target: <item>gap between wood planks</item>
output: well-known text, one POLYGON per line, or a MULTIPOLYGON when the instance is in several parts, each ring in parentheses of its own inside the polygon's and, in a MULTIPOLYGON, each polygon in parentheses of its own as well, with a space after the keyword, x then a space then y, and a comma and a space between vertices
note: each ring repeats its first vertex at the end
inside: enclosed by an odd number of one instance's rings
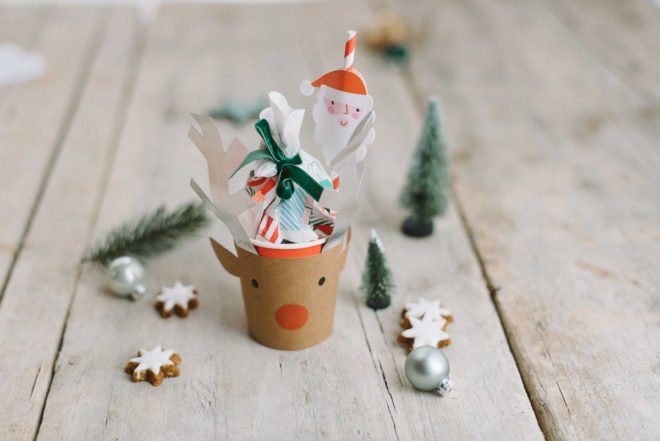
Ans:
MULTIPOLYGON (((371 346, 362 315, 359 300, 361 298, 359 292, 356 296, 355 292, 351 292, 356 314, 358 318, 363 335, 363 338, 376 374, 382 380, 388 399, 386 403, 395 436, 397 440, 401 440, 398 430, 393 410, 396 412, 396 406, 381 362, 377 358, 374 353, 371 346)), ((322 51, 322 46, 318 40, 318 35, 316 34, 309 38, 309 36, 300 35, 300 41, 303 42, 303 49, 309 52, 322 51)), ((311 71, 315 71, 322 72, 324 67, 320 64, 316 58, 308 56, 305 59, 311 71), (311 59, 317 61, 317 63, 310 63, 311 59)), ((357 261, 357 256, 355 252, 355 247, 358 246, 355 242, 352 245, 354 249, 352 253, 349 254, 349 258, 357 268, 361 268, 361 262, 357 261)), ((387 338, 385 334, 376 310, 373 313, 379 324, 381 335, 387 343, 387 338)), ((393 351, 389 351, 390 355, 394 359, 393 351)), ((400 378, 398 370, 396 370, 397 376, 400 378)), ((366 252, 360 254, 366 255, 366 252)))
MULTIPOLYGON (((497 300, 497 293, 500 288, 494 285, 486 267, 483 256, 478 246, 469 220, 458 195, 450 182, 449 197, 456 208, 460 224, 468 239, 472 251, 478 263, 480 272, 494 308, 501 326, 504 331, 504 335, 508 346, 523 384, 524 389, 533 411, 536 422, 541 430, 545 439, 548 439, 549 430, 541 423, 542 419, 537 404, 537 400, 530 385, 528 374, 522 366, 520 356, 505 320, 497 300)), ((403 67, 400 74, 406 79, 405 83, 414 102, 417 103, 417 110, 421 113, 426 105, 426 99, 411 72, 409 67, 403 67)), ((444 116, 441 109, 441 118, 444 116)), ((438 98, 442 104, 442 99, 438 98)))
MULTIPOLYGON (((526 374, 522 367, 507 326, 504 321, 502 312, 496 299, 498 288, 493 284, 486 268, 482 254, 479 250, 472 230, 460 200, 453 188, 450 188, 449 195, 455 206, 459 216, 460 224, 469 241, 470 247, 478 263, 481 274, 485 285, 490 295, 491 300, 498 318, 504 332, 508 348, 511 353, 522 381, 524 389, 535 415, 536 421, 540 428, 545 438, 548 439, 547 432, 544 427, 540 424, 540 418, 539 411, 536 407, 526 374)), ((404 67, 400 71, 409 92, 417 106, 418 114, 418 118, 422 118, 422 113, 426 106, 426 99, 422 94, 408 68, 404 67)), ((380 331, 384 339, 387 339, 381 324, 377 311, 373 312, 380 326, 380 331)), ((385 386, 389 394, 389 388, 384 373, 382 375, 385 386)), ((366 331, 365 333, 365 339, 367 339, 366 331)), ((360 321, 362 324, 362 319, 360 316, 360 321)))
MULTIPOLYGON (((135 39, 130 57, 128 73, 121 90, 119 104, 110 122, 112 126, 108 152, 103 173, 99 196, 95 203, 90 221, 92 227, 97 224, 104 199, 107 192, 111 173, 113 169, 115 161, 121 134, 125 125, 131 100, 133 96, 145 49, 150 22, 139 19, 136 23, 135 39)), ((44 413, 56 371, 60 354, 62 349, 72 306, 75 300, 82 271, 85 264, 81 261, 78 265, 75 278, 74 289, 69 301, 52 368, 47 390, 42 403, 33 440, 37 440, 39 435, 44 413)), ((88 58, 85 68, 85 80, 88 79, 102 41, 108 30, 109 19, 106 19, 96 33, 90 46, 94 48, 94 54, 88 58)), ((60 147, 66 137, 66 133, 75 114, 75 108, 67 116, 66 130, 63 130, 62 137, 58 137, 58 143, 60 147)), ((76 91, 76 108, 86 84, 76 91)), ((90 244, 95 228, 90 228, 88 236, 85 241, 90 244)), ((38 200, 31 211, 30 222, 38 206, 38 200)), ((49 161, 49 176, 56 159, 55 157, 51 164, 49 161)), ((21 240, 21 244, 29 231, 27 227, 21 240)), ((39 201, 44 189, 40 188, 39 201)), ((17 259, 19 253, 17 253, 12 266, 17 259)), ((40 370, 35 379, 35 384, 38 377, 40 370)))
MULTIPOLYGON (((35 215, 40 204, 58 158, 63 144, 69 131, 73 119, 88 81, 92 66, 98 52, 107 23, 101 11, 100 11, 97 18, 97 30, 90 42, 85 53, 84 61, 78 73, 76 82, 77 86, 73 89, 62 123, 58 131, 54 142, 35 196, 30 208, 28 216, 10 263, 4 280, 0 289, 0 303, 1 303, 16 264, 25 245, 25 241, 31 229, 35 215)), ((39 37, 36 32, 34 38, 39 37)))
MULTIPOLYGON (((524 389, 535 416, 536 422, 544 436, 547 440, 549 431, 543 426, 540 411, 534 403, 538 402, 534 398, 527 373, 523 368, 519 355, 497 300, 498 287, 493 284, 492 279, 488 273, 483 256, 479 249, 472 229, 460 199, 450 181, 449 188, 449 197, 456 208, 458 214, 460 225, 469 241, 470 248, 476 258, 484 284, 490 295, 491 301, 505 336, 508 348, 511 353, 517 369, 522 381, 524 389)), ((405 85, 413 100, 417 105, 418 117, 421 118, 427 101, 410 70, 409 66, 404 66, 400 70, 405 85)), ((441 106, 441 118, 444 117, 441 106)), ((377 313, 375 313, 378 321, 380 323, 377 313)), ((381 325, 381 334, 384 331, 381 325)), ((442 99, 438 97, 441 104, 442 99)))
POLYGON ((397 428, 396 421, 392 412, 390 405, 396 410, 396 408, 381 362, 378 360, 378 366, 376 366, 376 358, 373 353, 367 334, 363 319, 360 310, 358 300, 359 296, 352 295, 356 312, 363 334, 364 339, 373 365, 377 375, 381 377, 389 397, 390 402, 386 403, 389 415, 392 422, 394 433, 398 441, 400 439, 397 428))
MULTIPOLYGON (((26 42, 24 49, 31 49, 37 42, 42 33, 44 26, 48 16, 44 7, 39 13, 38 20, 34 29, 34 30, 26 42)), ((0 89, 0 105, 8 94, 10 88, 4 87, 0 89)), ((0 288, 0 300, 1 300, 4 287, 4 283, 1 290, 0 288)))
MULTIPOLYGON (((554 431, 548 426, 549 422, 542 416, 543 398, 533 387, 533 381, 534 371, 524 368, 522 350, 517 346, 498 300, 498 292, 500 287, 495 285, 490 275, 466 211, 456 191, 452 187, 451 192, 451 198, 455 204, 459 217, 461 225, 467 236, 473 253, 477 260, 484 283, 490 294, 491 300, 506 337, 507 344, 515 362, 525 390, 535 415, 537 423, 546 439, 550 439, 554 431)), ((591 63, 606 74, 617 85, 651 107, 655 105, 655 98, 645 95, 626 79, 624 75, 613 65, 594 52, 560 12, 553 9, 547 1, 538 1, 540 12, 544 14, 549 22, 552 22, 570 44, 578 48, 591 63)), ((410 68, 406 66, 400 69, 404 82, 417 106, 417 111, 423 111, 426 103, 426 97, 422 92, 410 68)), ((625 112, 624 117, 627 122, 636 127, 640 128, 639 132, 649 140, 654 140, 654 133, 644 129, 635 118, 630 117, 629 113, 625 112)), ((569 415, 571 411, 558 381, 554 381, 569 415)), ((552 362, 551 352, 547 351, 548 356, 552 362)))
MULTIPOLYGON (((502 327, 509 351, 512 353, 512 357, 524 388, 528 402, 533 410, 536 424, 543 436, 547 438, 539 423, 539 415, 534 406, 518 360, 512 350, 511 341, 504 325, 501 313, 494 298, 497 290, 493 286, 485 269, 483 259, 476 246, 473 235, 456 194, 452 192, 449 196, 456 207, 459 217, 460 228, 464 230, 469 242, 469 246, 478 263, 480 272, 486 286, 499 322, 502 327)), ((400 439, 395 417, 396 409, 393 396, 383 366, 372 348, 360 306, 361 295, 354 292, 352 294, 357 315, 362 329, 363 335, 375 372, 382 381, 388 398, 386 403, 396 438, 400 439)), ((404 67, 397 72, 405 86, 404 93, 408 93, 415 105, 415 119, 422 121, 426 100, 415 83, 409 69, 404 67)), ((394 362, 395 354, 390 346, 388 336, 385 332, 381 320, 381 316, 378 311, 371 311, 378 325, 379 330, 389 354, 394 362)), ((318 34, 313 36, 317 38, 301 38, 307 51, 319 50, 318 34)), ((356 244, 353 242, 353 251, 348 258, 360 269, 362 263, 357 261, 357 255, 366 255, 366 253, 356 253, 356 244)), ((379 5, 368 1, 368 7, 371 18, 375 17, 379 9, 379 5)), ((404 384, 398 369, 394 369, 400 384, 404 384)), ((309 67, 322 72, 322 66, 312 66, 309 67)), ((307 62, 314 57, 306 57, 307 62)))

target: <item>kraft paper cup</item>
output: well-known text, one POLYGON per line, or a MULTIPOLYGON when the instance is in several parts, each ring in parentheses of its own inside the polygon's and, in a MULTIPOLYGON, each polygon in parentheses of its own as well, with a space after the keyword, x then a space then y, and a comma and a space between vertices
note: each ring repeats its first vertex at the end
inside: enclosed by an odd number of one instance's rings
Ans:
POLYGON ((321 243, 313 243, 287 248, 268 246, 264 243, 259 244, 259 254, 255 254, 238 247, 235 255, 211 238, 214 251, 222 266, 231 274, 239 277, 241 285, 249 332, 252 337, 263 345, 276 349, 289 350, 303 349, 316 345, 330 336, 332 332, 339 277, 345 263, 350 237, 350 232, 344 247, 340 244, 324 253, 320 252, 321 243), (318 252, 307 254, 313 251, 318 247, 318 252))

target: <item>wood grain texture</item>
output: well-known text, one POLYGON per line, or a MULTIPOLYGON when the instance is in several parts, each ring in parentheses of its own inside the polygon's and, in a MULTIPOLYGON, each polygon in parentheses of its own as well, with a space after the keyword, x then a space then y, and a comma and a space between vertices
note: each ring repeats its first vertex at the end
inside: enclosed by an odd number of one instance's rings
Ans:
POLYGON ((26 230, 30 224, 34 209, 47 181, 86 79, 89 67, 88 60, 97 42, 97 35, 102 14, 100 10, 85 8, 56 9, 2 8, 2 40, 13 41, 25 48, 43 54, 47 63, 46 75, 39 80, 4 88, 0 92, 0 186, 3 190, 0 195, 0 287, 4 287, 4 283, 22 243, 26 230))
MULTIPOLYGON (((377 137, 368 157, 368 182, 359 221, 354 226, 353 246, 345 276, 352 289, 353 299, 367 339, 375 373, 380 376, 388 392, 388 408, 400 439, 502 439, 543 439, 510 351, 496 312, 465 233, 453 205, 445 216, 435 223, 436 231, 431 238, 420 240, 407 238, 398 231, 405 214, 396 203, 421 129, 422 113, 410 93, 401 71, 361 45, 356 52, 355 67, 368 81, 369 92, 375 99, 377 137), (442 300, 458 319, 448 329, 454 343, 444 350, 450 362, 457 390, 443 400, 438 395, 416 391, 405 378, 404 367, 407 350, 396 342, 400 327, 400 314, 405 303, 420 297, 442 300), (376 313, 365 306, 363 295, 358 289, 366 256, 366 250, 371 227, 377 229, 384 243, 396 286, 392 306, 376 313)), ((362 29, 370 23, 374 13, 363 2, 348 9, 331 4, 313 5, 300 9, 300 19, 312 20, 317 31, 307 42, 309 54, 321 54, 322 64, 315 71, 320 74, 340 65, 345 27, 362 29)))
MULTIPOLYGON (((99 269, 77 265, 90 236, 101 237, 108 228, 158 205, 195 199, 187 184, 191 176, 205 184, 205 162, 186 136, 193 112, 204 112, 226 97, 251 98, 276 87, 297 107, 312 105, 297 93, 298 82, 341 66, 344 29, 362 29, 374 16, 365 4, 262 6, 166 6, 149 34, 144 63, 137 63, 134 14, 122 9, 1 9, 0 40, 11 40, 48 56, 50 73, 40 81, 0 90, 0 199, 0 280, 7 279, 0 310, 0 439, 380 439, 659 439, 659 353, 660 177, 657 49, 655 7, 637 0, 625 4, 536 0, 507 2, 467 1, 418 3, 435 22, 430 40, 414 48, 411 68, 400 71, 358 46, 355 67, 366 75, 376 106, 378 139, 371 150, 367 200, 355 225, 352 249, 341 284, 334 336, 306 352, 280 352, 263 347, 248 338, 238 281, 221 270, 204 236, 149 264, 151 292, 178 279, 198 286, 202 304, 185 319, 161 319, 151 303, 131 303, 108 294, 99 269), (440 95, 451 152, 456 199, 430 239, 415 242, 397 233, 404 214, 395 204, 419 132, 425 95, 440 95), (403 372, 406 350, 396 344, 400 306, 417 296, 440 297, 458 318, 448 329, 454 343, 446 349, 457 389, 446 399, 412 390, 403 372), (358 288, 370 227, 379 229, 398 285, 392 308, 375 313, 365 307, 358 288), (182 375, 157 387, 131 383, 122 368, 138 348, 160 344, 180 352, 182 375), (390 176, 392 191, 383 191, 382 176, 390 176)), ((258 141, 251 124, 241 127, 219 122, 226 144, 236 134, 253 147, 258 141)), ((216 223, 210 233, 229 247, 229 233, 216 223)), ((308 112, 303 140, 309 146, 312 115, 308 112)))
MULTIPOLYGON (((0 437, 4 440, 33 440, 39 424, 43 407, 50 385, 53 368, 69 307, 79 276, 80 258, 90 237, 100 198, 104 191, 115 145, 117 131, 123 117, 136 37, 134 12, 130 9, 106 10, 101 21, 94 20, 99 10, 91 14, 62 9, 50 16, 44 31, 47 36, 50 28, 64 29, 70 26, 80 26, 83 38, 99 38, 98 48, 87 54, 83 63, 89 63, 89 76, 83 80, 80 101, 66 126, 48 185, 35 212, 31 227, 27 234, 23 251, 16 261, 0 309, 0 397, 0 437), (92 17, 90 29, 86 25, 92 17)), ((41 150, 39 145, 29 144, 37 134, 29 133, 10 146, 13 152, 22 152, 6 165, 9 171, 14 160, 21 165, 38 164, 34 157, 41 150)), ((42 99, 54 98, 53 106, 57 106, 60 92, 62 103, 67 101, 51 77, 49 91, 42 99)), ((32 114, 20 106, 23 117, 36 123, 42 115, 32 109, 32 114)), ((37 129, 55 128, 56 120, 37 123, 37 129)), ((48 65, 53 76, 59 73, 57 61, 48 65)), ((76 52, 68 62, 77 66, 76 52)), ((34 125, 25 125, 22 130, 34 130, 34 125)), ((17 191, 13 196, 31 199, 17 191)), ((50 57, 64 57, 60 54, 47 52, 50 57)))
MULTIPOLYGON (((456 149, 453 156, 456 189, 491 286, 516 358, 546 436, 552 439, 656 439, 660 436, 658 386, 658 350, 660 339, 658 308, 660 249, 660 158, 657 143, 635 119, 635 106, 644 106, 643 99, 586 56, 584 48, 537 3, 472 1, 437 4, 434 38, 418 50, 411 73, 422 94, 440 90, 448 117, 450 138, 456 149)), ((654 69, 656 61, 640 62, 640 69, 654 69)))
MULTIPOLYGON (((226 273, 215 260, 208 240, 202 237, 150 264, 152 289, 178 280, 198 286, 201 305, 185 319, 162 319, 150 303, 133 303, 104 294, 98 272, 85 269, 78 287, 38 439, 367 439, 392 440, 397 438, 387 410, 387 392, 373 366, 352 299, 344 283, 338 304, 335 333, 329 340, 307 351, 285 352, 265 348, 248 338, 238 280, 226 273), (161 387, 132 383, 121 368, 137 349, 158 344, 178 350, 182 358, 180 378, 165 380, 161 387), (85 406, 70 406, 72 399, 85 406)), ((187 184, 191 175, 204 184, 206 167, 203 159, 186 135, 194 113, 215 105, 224 95, 247 96, 280 87, 287 96, 296 97, 299 78, 308 77, 297 31, 300 25, 287 7, 167 7, 160 14, 148 42, 144 62, 95 236, 100 236, 107 228, 163 201, 174 203, 195 197, 187 184)), ((256 136, 251 125, 241 129, 222 123, 226 143, 234 132, 256 147, 256 136)), ((217 225, 212 235, 228 246, 229 234, 217 225)))
POLYGON ((648 102, 649 106, 655 108, 655 118, 660 112, 660 63, 658 55, 660 51, 660 6, 658 2, 643 0, 633 0, 622 2, 611 0, 602 1, 586 0, 577 1, 555 0, 546 0, 547 9, 552 12, 586 50, 587 56, 600 64, 614 75, 621 83, 637 93, 648 102))

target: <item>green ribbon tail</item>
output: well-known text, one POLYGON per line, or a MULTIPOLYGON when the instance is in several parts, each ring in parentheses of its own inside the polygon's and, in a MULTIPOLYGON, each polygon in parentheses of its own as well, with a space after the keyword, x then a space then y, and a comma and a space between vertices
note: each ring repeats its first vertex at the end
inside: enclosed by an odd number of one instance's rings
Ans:
POLYGON ((271 155, 268 151, 259 149, 248 153, 244 159, 231 175, 230 178, 234 176, 239 170, 251 162, 263 159, 267 159, 273 161, 273 159, 271 155))

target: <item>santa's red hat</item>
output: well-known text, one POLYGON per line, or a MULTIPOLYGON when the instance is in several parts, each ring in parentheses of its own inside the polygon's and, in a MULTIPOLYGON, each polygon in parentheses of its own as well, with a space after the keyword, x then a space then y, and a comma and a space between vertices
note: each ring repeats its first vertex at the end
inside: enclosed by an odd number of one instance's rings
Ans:
POLYGON ((362 95, 367 95, 367 90, 366 85, 362 77, 357 71, 353 70, 339 69, 325 74, 313 82, 307 81, 303 81, 300 85, 300 92, 307 97, 314 93, 314 88, 318 88, 324 85, 337 90, 348 93, 362 95))
POLYGON ((353 70, 353 63, 357 33, 354 31, 348 31, 344 54, 344 69, 341 69, 329 72, 312 82, 308 81, 303 81, 300 85, 300 92, 307 97, 314 93, 314 88, 318 88, 324 85, 333 89, 348 93, 360 95, 367 95, 367 89, 363 78, 358 71, 353 70))

